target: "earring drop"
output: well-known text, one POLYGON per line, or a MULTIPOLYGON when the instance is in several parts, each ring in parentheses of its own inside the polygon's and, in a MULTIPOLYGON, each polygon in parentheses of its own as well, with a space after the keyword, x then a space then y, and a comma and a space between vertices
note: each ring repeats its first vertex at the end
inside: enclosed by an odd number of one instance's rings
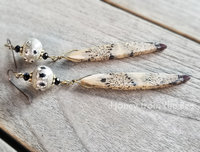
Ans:
POLYGON ((164 73, 139 73, 135 72, 123 73, 118 73, 98 74, 90 75, 79 79, 69 80, 60 81, 53 73, 53 72, 49 67, 42 65, 37 67, 36 67, 34 71, 30 73, 19 73, 13 72, 16 78, 22 78, 26 81, 29 81, 36 90, 40 90, 42 91, 46 90, 55 85, 64 85, 68 86, 73 84, 76 83, 80 85, 81 86, 88 88, 101 88, 105 89, 126 90, 139 90, 154 89, 163 88, 180 84, 185 82, 189 80, 191 78, 187 75, 168 74, 164 73))
POLYGON ((49 56, 47 52, 44 51, 41 43, 38 39, 32 38, 26 41, 23 46, 16 45, 15 47, 12 45, 10 40, 8 38, 7 43, 5 46, 12 50, 13 50, 17 53, 19 53, 23 57, 25 61, 30 62, 30 63, 38 61, 39 59, 43 59, 45 60, 49 58, 53 61, 56 61, 61 59, 65 59, 74 62, 95 61, 101 61, 106 60, 119 59, 129 57, 133 57, 141 55, 146 54, 157 52, 159 52, 167 48, 165 44, 149 42, 138 42, 122 43, 110 44, 99 46, 94 47, 80 50, 73 50, 66 53, 65 55, 61 56, 49 56))
POLYGON ((26 61, 31 63, 35 62, 41 58, 46 59, 48 58, 47 53, 45 53, 43 52, 43 48, 41 42, 39 40, 32 38, 28 40, 23 44, 25 45, 21 46, 17 45, 14 47, 9 39, 7 39, 7 44, 4 45, 9 48, 11 50, 17 52, 15 53, 20 53, 20 54, 24 59, 26 61))

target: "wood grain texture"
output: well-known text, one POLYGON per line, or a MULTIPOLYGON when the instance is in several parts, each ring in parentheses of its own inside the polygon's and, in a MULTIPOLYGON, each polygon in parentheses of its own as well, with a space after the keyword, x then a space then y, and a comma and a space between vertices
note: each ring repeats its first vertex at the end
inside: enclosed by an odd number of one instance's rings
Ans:
POLYGON ((17 152, 15 150, 6 143, 1 139, 0 140, 0 151, 3 152, 17 152))
MULTIPOLYGON (((10 1, 2 0, 0 3, 0 31, 1 35, 0 40, 0 68, 1 72, 0 101, 0 124, 23 141, 27 145, 38 151, 54 151, 58 152, 69 151, 158 151, 199 151, 200 147, 200 136, 199 132, 200 124, 200 94, 199 96, 200 74, 200 46, 196 43, 154 25, 104 3, 100 1, 88 0, 81 1, 77 0, 69 1, 60 0, 56 1, 37 0, 33 1, 10 1), (15 81, 19 87, 31 95, 33 100, 31 105, 26 104, 26 98, 8 82, 6 74, 7 69, 14 67, 11 53, 2 45, 6 42, 6 38, 10 38, 15 44, 23 44, 25 40, 30 37, 35 37, 42 41, 44 47, 50 54, 55 55, 62 54, 68 50, 86 48, 103 44, 120 42, 141 41, 163 42, 168 45, 168 49, 161 53, 151 54, 133 58, 128 58, 121 60, 115 60, 103 62, 88 63, 74 63, 63 60, 55 63, 51 62, 38 62, 37 65, 44 64, 50 66, 57 76, 61 79, 76 79, 88 75, 98 73, 121 72, 159 72, 183 74, 188 74, 192 75, 189 83, 166 89, 154 91, 150 90, 146 91, 132 91, 134 92, 92 89, 84 89, 77 86, 69 87, 56 87, 44 92, 39 92, 35 90, 27 83, 22 80, 15 81)), ((20 72, 32 71, 35 65, 26 63, 19 57, 17 57, 20 72)))
POLYGON ((199 43, 200 43, 200 30, 199 26, 200 22, 200 18, 198 14, 200 14, 200 4, 198 0, 185 1, 179 0, 167 0, 169 1, 161 0, 146 0, 142 1, 132 0, 102 0, 112 5, 131 13, 142 18, 169 30, 188 38, 199 43))

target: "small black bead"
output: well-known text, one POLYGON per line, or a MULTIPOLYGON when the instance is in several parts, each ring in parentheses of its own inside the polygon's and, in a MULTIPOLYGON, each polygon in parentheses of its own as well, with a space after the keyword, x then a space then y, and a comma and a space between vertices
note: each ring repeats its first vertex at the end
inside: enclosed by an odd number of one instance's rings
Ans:
POLYGON ((20 48, 22 48, 18 45, 17 46, 16 45, 14 49, 17 53, 20 52, 20 48))
POLYGON ((35 50, 32 52, 35 54, 37 54, 37 51, 35 50))
POLYGON ((23 77, 25 81, 29 80, 30 76, 30 74, 29 73, 25 73, 24 72, 23 77))
POLYGON ((44 53, 42 56, 43 59, 45 60, 49 57, 47 53, 44 53))
POLYGON ((60 83, 60 82, 59 78, 55 78, 55 85, 61 84, 60 83))

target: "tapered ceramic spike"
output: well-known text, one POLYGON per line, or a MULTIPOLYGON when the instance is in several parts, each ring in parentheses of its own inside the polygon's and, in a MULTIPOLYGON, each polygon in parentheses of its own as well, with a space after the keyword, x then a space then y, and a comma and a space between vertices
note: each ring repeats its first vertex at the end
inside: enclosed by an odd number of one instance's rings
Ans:
POLYGON ((130 43, 123 43, 111 44, 100 46, 95 47, 81 50, 77 50, 73 51, 67 53, 66 58, 66 59, 74 62, 91 61, 98 61, 114 59, 118 59, 128 57, 136 56, 144 54, 152 53, 154 52, 161 51, 167 48, 167 46, 163 44, 159 43, 143 42, 132 42, 130 43))
POLYGON ((180 84, 185 82, 189 80, 190 78, 189 76, 185 75, 168 74, 164 73, 111 73, 109 74, 97 74, 85 77, 80 80, 80 84, 84 87, 91 88, 102 88, 106 89, 106 88, 110 89, 123 90, 129 90, 148 89, 153 89, 162 88, 166 87, 180 84))

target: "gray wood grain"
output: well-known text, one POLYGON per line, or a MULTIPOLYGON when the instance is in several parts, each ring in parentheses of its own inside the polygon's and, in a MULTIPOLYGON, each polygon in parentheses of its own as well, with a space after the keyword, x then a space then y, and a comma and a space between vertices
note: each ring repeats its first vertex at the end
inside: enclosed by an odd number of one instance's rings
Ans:
POLYGON ((165 25, 171 28, 175 31, 178 31, 184 35, 187 35, 193 39, 194 39, 200 43, 200 30, 199 26, 200 22, 200 16, 197 14, 200 14, 200 4, 198 0, 183 1, 181 0, 170 0, 166 1, 164 0, 144 0, 140 1, 136 0, 105 0, 105 1, 110 3, 111 2, 117 5, 127 9, 131 11, 133 11, 139 14, 157 22, 165 25))
MULTIPOLYGON (((0 98, 0 125, 4 127, 26 144, 38 151, 54 151, 58 152, 69 151, 181 151, 199 151, 200 147, 200 134, 198 133, 200 128, 200 94, 199 96, 200 74, 199 45, 180 36, 158 27, 100 1, 86 0, 62 1, 64 0, 52 1, 41 0, 31 1, 22 0, 20 1, 10 1, 2 0, 0 3, 0 31, 1 35, 0 40, 0 62, 1 75, 0 98), (30 94, 33 99, 33 103, 29 105, 25 103, 26 98, 8 82, 6 74, 7 69, 14 67, 11 54, 3 45, 5 42, 6 38, 10 38, 16 44, 21 44, 29 37, 35 37, 41 40, 45 49, 52 55, 59 55, 69 50, 95 46, 100 44, 131 41, 155 41, 162 42, 168 45, 168 49, 163 52, 139 57, 126 59, 92 63, 73 63, 63 60, 56 63, 48 62, 38 62, 37 65, 43 64, 50 66, 57 76, 63 79, 72 79, 82 77, 89 74, 111 72, 160 72, 184 74, 190 74, 192 78, 188 83, 174 87, 161 90, 135 91, 118 91, 95 89, 84 89, 75 85, 71 87, 56 87, 44 92, 39 92, 35 90, 27 83, 22 80, 16 80, 17 85, 30 94)), ((28 71, 32 71, 36 65, 26 63, 19 57, 17 57, 19 70, 23 72, 28 71)))
POLYGON ((1 139, 0 140, 0 151, 3 152, 17 152, 15 150, 6 143, 1 139))

